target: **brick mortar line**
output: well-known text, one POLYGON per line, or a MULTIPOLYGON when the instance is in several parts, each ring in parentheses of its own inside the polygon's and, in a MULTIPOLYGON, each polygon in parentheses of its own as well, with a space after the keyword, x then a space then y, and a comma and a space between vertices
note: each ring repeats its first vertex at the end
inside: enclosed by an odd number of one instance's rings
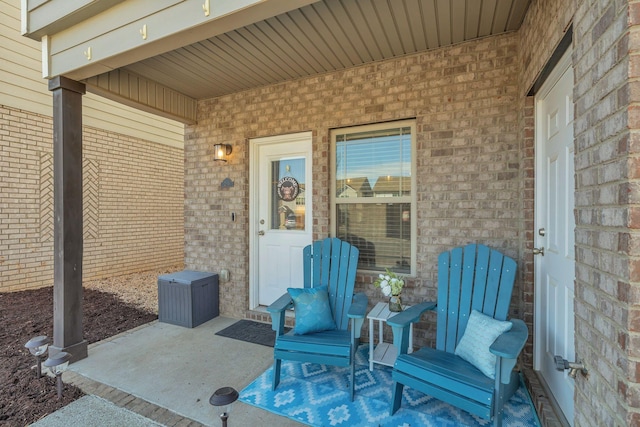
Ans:
POLYGON ((65 374, 65 382, 76 386, 82 390, 85 394, 97 396, 106 400, 121 408, 125 409, 165 426, 200 427, 206 426, 187 417, 182 416, 168 409, 147 401, 111 386, 96 381, 75 372, 67 371, 65 374))

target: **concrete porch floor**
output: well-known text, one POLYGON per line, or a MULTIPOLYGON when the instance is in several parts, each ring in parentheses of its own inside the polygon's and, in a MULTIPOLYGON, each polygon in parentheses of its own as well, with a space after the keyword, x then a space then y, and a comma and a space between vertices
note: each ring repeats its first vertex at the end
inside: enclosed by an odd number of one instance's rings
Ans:
MULTIPOLYGON (((214 335, 216 332, 234 323, 236 319, 218 317, 193 329, 162 323, 156 321, 89 346, 89 357, 71 365, 63 375, 63 381, 77 385, 88 395, 32 425, 39 427, 53 427, 65 425, 106 426, 110 425, 165 426, 221 426, 218 410, 209 404, 209 398, 219 387, 230 386, 240 391, 270 366, 273 359, 273 348, 214 335)), ((275 425, 289 427, 298 426, 302 424, 237 401, 228 420, 229 426, 252 426, 275 425)))

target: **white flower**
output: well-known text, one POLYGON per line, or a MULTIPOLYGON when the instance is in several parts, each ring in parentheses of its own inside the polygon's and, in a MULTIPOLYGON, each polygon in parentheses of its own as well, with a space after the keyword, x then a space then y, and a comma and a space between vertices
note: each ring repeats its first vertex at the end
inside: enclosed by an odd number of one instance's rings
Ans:
POLYGON ((374 286, 380 288, 382 292, 385 296, 397 295, 400 294, 404 285, 404 278, 391 271, 387 269, 386 273, 380 273, 377 278, 374 282, 374 286))
POLYGON ((391 286, 387 285, 383 286, 381 286, 382 293, 386 296, 390 296, 392 292, 391 286))

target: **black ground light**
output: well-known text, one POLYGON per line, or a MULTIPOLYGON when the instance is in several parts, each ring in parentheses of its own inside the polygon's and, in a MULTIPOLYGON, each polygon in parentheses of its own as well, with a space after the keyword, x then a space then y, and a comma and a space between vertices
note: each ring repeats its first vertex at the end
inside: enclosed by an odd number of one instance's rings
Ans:
POLYGON ((42 357, 46 352, 48 348, 50 341, 47 336, 38 336, 29 340, 25 345, 26 348, 29 349, 30 353, 36 357, 37 363, 37 377, 40 378, 42 371, 41 372, 42 357))
POLYGON ((50 369, 51 373, 56 376, 57 388, 57 396, 60 400, 62 396, 63 381, 62 383, 62 374, 68 366, 72 356, 66 352, 60 352, 49 358, 43 364, 50 369))
POLYGON ((211 405, 217 407, 221 407, 222 411, 220 415, 222 422, 222 427, 227 427, 227 420, 233 404, 238 398, 239 394, 234 388, 230 387, 222 387, 214 392, 209 401, 211 405))

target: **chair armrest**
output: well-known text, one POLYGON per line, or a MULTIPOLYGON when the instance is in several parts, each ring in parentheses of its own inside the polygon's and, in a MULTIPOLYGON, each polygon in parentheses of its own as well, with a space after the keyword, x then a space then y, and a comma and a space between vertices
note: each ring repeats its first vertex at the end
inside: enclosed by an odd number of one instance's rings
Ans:
POLYGON ((267 307, 267 311, 270 313, 272 320, 272 328, 276 333, 276 338, 284 333, 285 319, 285 313, 287 309, 293 307, 293 301, 289 294, 287 293, 278 298, 277 300, 267 307))
POLYGON ((280 297, 270 305, 266 308, 269 313, 278 313, 285 310, 293 307, 293 301, 289 294, 287 293, 280 297))
POLYGON ((421 315, 428 310, 433 310, 436 306, 436 302, 423 302, 413 306, 388 319, 386 323, 393 327, 400 327, 402 328, 407 326, 411 323, 414 323, 420 320, 421 315))
POLYGON ((348 318, 364 318, 365 316, 368 303, 368 298, 366 294, 362 293, 357 293, 353 295, 352 302, 347 314, 348 318))
POLYGON ((393 334, 393 344, 398 350, 398 355, 407 354, 409 345, 409 334, 410 330, 409 326, 413 323, 419 321, 421 316, 425 311, 434 309, 438 305, 434 302, 424 302, 411 307, 404 311, 388 319, 387 322, 392 328, 393 334))
POLYGON ((490 347, 491 353, 499 357, 510 359, 516 359, 526 343, 528 336, 528 330, 524 322, 519 319, 510 319, 513 325, 511 329, 498 337, 490 347))
POLYGON ((355 293, 353 297, 351 304, 348 311, 347 316, 350 320, 350 325, 351 337, 353 345, 353 349, 357 348, 361 334, 362 325, 363 325, 368 303, 368 297, 363 293, 355 293))

